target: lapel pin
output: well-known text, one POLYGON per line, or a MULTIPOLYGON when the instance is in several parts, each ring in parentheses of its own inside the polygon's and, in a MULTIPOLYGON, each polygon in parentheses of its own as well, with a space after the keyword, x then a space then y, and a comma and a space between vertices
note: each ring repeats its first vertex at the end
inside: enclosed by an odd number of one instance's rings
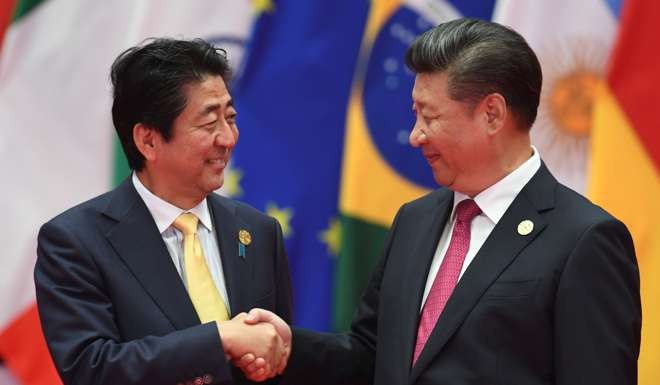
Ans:
POLYGON ((250 232, 244 229, 241 229, 238 234, 238 237, 241 244, 245 246, 249 246, 250 245, 252 240, 250 232))
POLYGON ((238 248, 239 257, 245 259, 245 253, 246 255, 245 248, 246 246, 250 245, 251 241, 251 235, 247 230, 243 229, 241 229, 238 234, 239 241, 238 248))
POLYGON ((534 227, 534 223, 530 220, 522 220, 518 225, 517 230, 518 234, 524 236, 528 235, 533 231, 534 227))

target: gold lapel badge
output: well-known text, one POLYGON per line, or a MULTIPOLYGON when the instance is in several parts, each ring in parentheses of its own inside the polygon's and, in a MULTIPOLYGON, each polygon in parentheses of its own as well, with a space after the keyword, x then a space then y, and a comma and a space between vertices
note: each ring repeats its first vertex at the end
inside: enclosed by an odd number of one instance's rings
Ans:
POLYGON ((524 236, 528 235, 533 231, 534 227, 534 223, 530 220, 522 220, 518 225, 517 230, 518 234, 524 236))
POLYGON ((252 240, 250 232, 244 229, 241 229, 238 234, 238 236, 240 243, 246 246, 248 246, 251 244, 252 240))

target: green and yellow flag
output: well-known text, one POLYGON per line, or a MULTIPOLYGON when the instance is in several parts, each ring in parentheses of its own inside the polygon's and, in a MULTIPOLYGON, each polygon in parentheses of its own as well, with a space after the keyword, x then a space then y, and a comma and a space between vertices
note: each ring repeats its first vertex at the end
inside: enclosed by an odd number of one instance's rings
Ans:
POLYGON ((335 274, 334 325, 337 330, 347 330, 357 306, 360 296, 379 257, 387 231, 399 207, 404 203, 419 197, 437 187, 429 167, 419 151, 412 149, 408 144, 408 136, 414 122, 411 94, 415 75, 405 67, 404 58, 406 50, 415 37, 441 22, 464 16, 490 19, 494 1, 476 2, 448 1, 424 2, 418 1, 384 0, 373 1, 362 43, 360 60, 357 67, 348 108, 339 203, 341 231, 341 246, 335 274))

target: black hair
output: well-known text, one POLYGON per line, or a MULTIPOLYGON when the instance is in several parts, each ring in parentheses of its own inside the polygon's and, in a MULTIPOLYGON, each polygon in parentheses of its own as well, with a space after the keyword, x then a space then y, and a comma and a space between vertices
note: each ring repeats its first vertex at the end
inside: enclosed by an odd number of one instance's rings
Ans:
POLYGON ((475 105, 486 95, 496 92, 501 94, 522 127, 530 129, 536 118, 542 83, 541 67, 537 57, 522 36, 508 27, 492 22, 465 18, 443 23, 419 36, 409 48, 406 54, 406 65, 416 73, 443 72, 447 74, 449 95, 453 100, 469 102, 475 105))
POLYGON ((112 116, 114 125, 131 169, 139 171, 144 167, 144 158, 135 145, 133 138, 133 128, 137 123, 141 123, 159 132, 166 141, 171 138, 173 122, 184 109, 187 103, 185 89, 188 85, 201 82, 208 76, 221 76, 226 85, 230 79, 231 73, 225 51, 215 47, 202 39, 186 40, 179 40, 167 38, 146 39, 142 44, 128 49, 119 55, 112 65, 111 72, 111 79, 113 87, 113 97, 112 116))

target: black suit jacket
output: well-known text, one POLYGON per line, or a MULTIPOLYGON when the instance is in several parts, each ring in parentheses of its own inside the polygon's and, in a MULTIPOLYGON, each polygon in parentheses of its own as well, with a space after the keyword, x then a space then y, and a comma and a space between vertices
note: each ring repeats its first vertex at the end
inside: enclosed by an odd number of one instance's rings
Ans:
MULTIPOLYGON (((232 383, 232 370, 226 361, 215 321, 202 325, 153 219, 129 178, 116 189, 64 212, 44 225, 39 232, 35 278, 37 302, 44 334, 58 371, 65 384, 178 384, 201 379, 205 383, 232 383)), ((248 206, 211 193, 207 198, 219 244, 232 315, 258 307, 269 309, 290 322, 292 317, 290 280, 280 227, 277 221, 248 206), (247 229, 252 235, 252 243, 246 248, 245 257, 239 256, 237 235, 240 229, 247 229)), ((236 378, 244 379, 237 370, 233 370, 236 378)))
POLYGON ((638 273, 632 240, 624 224, 576 193, 558 183, 543 165, 515 199, 483 245, 459 281, 415 366, 411 366, 423 292, 431 262, 443 228, 453 207, 453 193, 443 188, 403 206, 394 220, 382 257, 363 296, 350 333, 341 335, 320 334, 297 329, 294 334, 294 353, 286 376, 293 383, 301 374, 309 383, 376 384, 528 385, 555 384, 633 385, 637 383, 637 362, 640 340, 641 311, 638 273), (520 235, 516 228, 522 220, 532 220, 535 229, 528 235, 520 235))

